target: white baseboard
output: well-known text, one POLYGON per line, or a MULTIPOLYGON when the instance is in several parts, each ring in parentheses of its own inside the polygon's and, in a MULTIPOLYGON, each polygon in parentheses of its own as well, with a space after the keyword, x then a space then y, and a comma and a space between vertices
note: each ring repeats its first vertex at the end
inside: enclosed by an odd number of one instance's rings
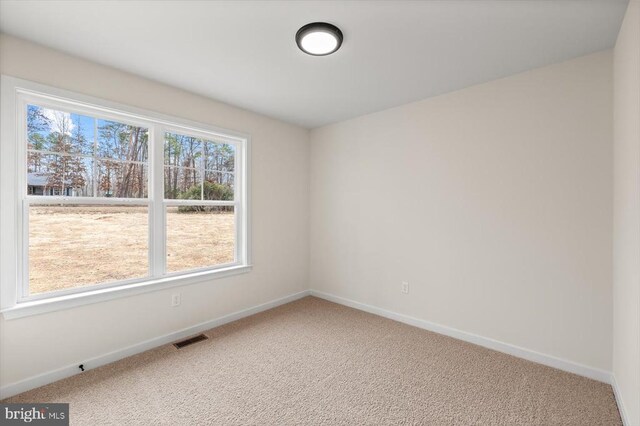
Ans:
POLYGON ((31 377, 18 382, 7 385, 0 388, 0 399, 7 398, 30 390, 80 373, 78 365, 82 363, 87 371, 113 362, 184 338, 237 320, 246 317, 256 314, 310 295, 310 291, 306 290, 288 296, 239 311, 180 330, 166 335, 161 336, 121 349, 87 360, 82 360, 78 362, 56 370, 31 377))
POLYGON ((611 383, 613 390, 616 402, 617 402, 618 409, 622 418, 623 426, 632 426, 628 416, 617 382, 614 375, 612 373, 612 379, 611 383))
POLYGON ((427 330, 468 342, 534 362, 609 384, 613 381, 611 372, 591 367, 510 344, 428 321, 397 313, 316 290, 311 290, 311 295, 336 303, 377 315, 427 330))
POLYGON ((612 385, 624 424, 629 425, 625 410, 615 380, 610 372, 594 368, 499 341, 420 319, 408 316, 315 290, 307 290, 208 321, 165 335, 161 336, 87 360, 83 360, 56 370, 38 375, 4 386, 0 390, 0 399, 4 399, 35 388, 78 374, 78 364, 83 363, 87 371, 171 342, 247 317, 302 298, 311 295, 333 302, 404 323, 485 347, 548 366, 610 384, 612 385))

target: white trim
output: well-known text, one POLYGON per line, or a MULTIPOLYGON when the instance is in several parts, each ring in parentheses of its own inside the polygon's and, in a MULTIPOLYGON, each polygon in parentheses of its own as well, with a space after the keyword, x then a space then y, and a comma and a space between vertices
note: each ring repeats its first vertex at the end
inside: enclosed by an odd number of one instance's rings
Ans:
POLYGON ((170 276, 158 279, 146 280, 125 285, 118 284, 108 287, 51 297, 44 299, 26 301, 4 309, 0 310, 5 320, 9 320, 61 310, 94 303, 101 302, 148 292, 161 290, 174 287, 194 284, 249 272, 252 268, 251 264, 191 273, 182 273, 178 276, 170 276))
MULTIPOLYGON (((18 197, 17 193, 18 177, 15 172, 16 164, 11 167, 0 167, 0 308, 16 302, 18 295, 18 287, 17 283, 21 282, 21 275, 22 268, 18 267, 16 251, 23 248, 19 245, 20 237, 16 231, 21 228, 21 216, 17 203, 18 197)), ((0 80, 0 105, 0 141, 0 159, 8 158, 13 159, 17 158, 17 144, 8 142, 15 139, 15 132, 19 127, 16 111, 16 93, 13 89, 12 82, 3 76, 0 80)))
POLYGON ((394 312, 341 297, 315 290, 310 290, 312 296, 318 297, 336 303, 387 318, 474 344, 544 365, 609 384, 612 379, 611 372, 591 367, 510 344, 421 319, 416 318, 394 312))
POLYGON ((165 206, 163 202, 164 196, 164 178, 160 178, 157 174, 164 175, 164 141, 165 130, 163 126, 158 125, 150 129, 149 143, 149 161, 152 166, 149 174, 150 184, 148 191, 151 202, 150 209, 149 234, 150 272, 152 276, 160 276, 165 273, 166 251, 166 225, 165 206))
POLYGON ((72 106, 74 112, 81 112, 85 115, 94 116, 98 112, 106 118, 119 119, 127 115, 130 119, 129 123, 135 125, 147 125, 151 123, 161 124, 168 127, 182 131, 198 133, 204 131, 208 138, 214 137, 225 143, 237 143, 249 138, 248 134, 211 125, 168 115, 149 110, 122 104, 66 90, 53 87, 3 74, 2 78, 6 83, 8 88, 13 87, 19 87, 21 93, 32 93, 40 99, 45 98, 52 99, 57 107, 61 101, 72 106), (88 104, 88 107, 80 104, 88 104))
POLYGON ((0 399, 7 398, 18 394, 80 373, 77 366, 82 363, 87 371, 119 360, 137 354, 216 327, 250 316, 302 298, 309 295, 310 291, 306 290, 245 309, 211 320, 164 335, 87 360, 77 360, 77 362, 62 368, 25 379, 18 382, 6 385, 0 388, 0 399))
POLYGON ((240 203, 236 201, 212 200, 200 200, 178 199, 166 199, 162 202, 167 206, 236 206, 240 203))
POLYGON ((632 426, 630 421, 623 401, 621 392, 616 380, 614 374, 612 374, 611 379, 611 384, 620 415, 622 420, 623 426, 632 426))
MULTIPOLYGON (((242 173, 240 175, 236 174, 234 179, 240 178, 243 186, 242 197, 240 201, 240 211, 236 213, 236 222, 235 226, 240 228, 241 232, 238 233, 239 240, 245 242, 239 251, 237 248, 236 252, 240 257, 244 259, 245 263, 251 265, 252 263, 252 235, 251 218, 252 206, 251 202, 252 198, 251 195, 252 187, 251 183, 252 149, 251 136, 246 135, 245 140, 246 142, 242 148, 245 151, 238 157, 242 163, 241 168, 242 173)), ((234 185, 238 184, 234 180, 234 185)), ((236 198, 234 191, 234 199, 236 198)))
POLYGON ((147 198, 115 198, 81 197, 50 196, 25 196, 23 201, 31 205, 58 205, 62 204, 67 205, 104 205, 127 206, 147 206, 151 204, 151 199, 147 198))

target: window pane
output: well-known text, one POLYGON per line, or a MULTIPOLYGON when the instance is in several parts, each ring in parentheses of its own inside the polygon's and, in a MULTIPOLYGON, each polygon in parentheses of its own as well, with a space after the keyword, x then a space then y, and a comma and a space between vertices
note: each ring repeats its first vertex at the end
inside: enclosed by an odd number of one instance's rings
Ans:
POLYGON ((47 206, 29 206, 29 294, 36 294, 128 279, 148 277, 148 208, 139 206, 47 206))
POLYGON ((165 199, 193 199, 200 200, 202 196, 202 184, 201 173, 197 170, 192 168, 174 167, 165 167, 164 174, 164 187, 165 199))
POLYGON ((223 172, 233 172, 235 164, 235 146, 228 144, 221 144, 208 141, 203 145, 204 168, 208 170, 215 170, 223 172))
POLYGON ((171 133, 165 133, 165 148, 164 152, 165 158, 164 162, 165 166, 185 167, 201 169, 201 164, 200 159, 202 155, 202 140, 194 137, 171 133))
POLYGON ((235 217, 233 207, 191 206, 168 206, 167 211, 167 272, 176 272, 231 263, 235 262, 235 217))
POLYGON ((205 171, 206 180, 202 183, 201 174, 197 169, 177 167, 165 167, 164 180, 164 187, 165 199, 202 200, 216 200, 233 201, 234 197, 233 186, 233 175, 228 173, 223 173, 215 171, 205 171))
POLYGON ((84 197, 93 195, 93 180, 92 176, 93 160, 89 158, 83 157, 64 155, 43 154, 37 151, 29 151, 27 158, 27 195, 53 196, 84 197))
POLYGON ((28 151, 27 156, 27 194, 32 195, 52 195, 100 197, 143 198, 148 196, 148 129, 117 122, 99 119, 28 104, 27 111, 28 151))
POLYGON ((213 141, 175 133, 165 133, 164 160, 165 167, 164 182, 165 199, 214 200, 234 200, 234 175, 236 151, 234 145, 213 142, 213 141))
POLYGON ((203 195, 203 200, 221 200, 232 201, 234 198, 234 174, 216 171, 206 170, 205 173, 205 177, 203 195))
POLYGON ((27 105, 27 112, 28 149, 44 151, 59 152, 80 155, 92 155, 94 146, 94 118, 32 105, 27 105))
POLYGON ((148 194, 148 177, 147 166, 142 164, 99 159, 97 163, 96 178, 97 186, 96 190, 99 197, 136 198, 146 198, 148 194))
POLYGON ((98 119, 97 124, 98 128, 96 156, 108 159, 124 161, 141 162, 146 163, 148 159, 148 129, 112 121, 98 119))

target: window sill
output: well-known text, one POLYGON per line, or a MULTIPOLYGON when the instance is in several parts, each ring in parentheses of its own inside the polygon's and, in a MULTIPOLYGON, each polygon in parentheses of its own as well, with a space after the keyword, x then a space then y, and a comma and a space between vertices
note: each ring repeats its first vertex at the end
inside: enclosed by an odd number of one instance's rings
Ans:
POLYGON ((241 265, 226 268, 163 278, 137 283, 54 297, 46 299, 22 302, 10 307, 0 310, 5 320, 14 319, 67 309, 71 308, 154 291, 180 286, 188 285, 245 273, 251 271, 252 265, 241 265))

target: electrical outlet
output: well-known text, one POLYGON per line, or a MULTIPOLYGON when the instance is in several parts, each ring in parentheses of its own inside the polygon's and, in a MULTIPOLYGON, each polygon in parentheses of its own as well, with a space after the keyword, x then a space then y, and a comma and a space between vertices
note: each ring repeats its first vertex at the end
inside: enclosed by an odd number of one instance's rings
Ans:
POLYGON ((408 294, 409 292, 409 283, 405 281, 404 280, 401 284, 401 292, 405 294, 408 294))
POLYGON ((171 304, 172 307, 176 307, 180 305, 181 303, 181 297, 180 293, 178 293, 172 295, 171 304))

